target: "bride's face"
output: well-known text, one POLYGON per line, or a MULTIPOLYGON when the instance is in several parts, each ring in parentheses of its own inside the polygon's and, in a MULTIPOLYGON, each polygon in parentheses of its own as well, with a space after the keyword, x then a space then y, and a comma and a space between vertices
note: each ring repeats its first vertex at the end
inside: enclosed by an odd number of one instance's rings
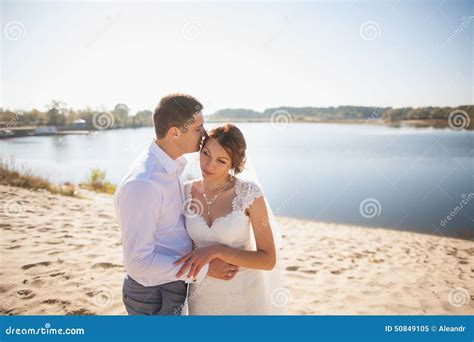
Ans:
POLYGON ((204 180, 209 181, 217 181, 226 177, 232 165, 231 158, 224 148, 213 138, 209 138, 206 143, 203 147, 200 153, 200 165, 202 173, 204 180))

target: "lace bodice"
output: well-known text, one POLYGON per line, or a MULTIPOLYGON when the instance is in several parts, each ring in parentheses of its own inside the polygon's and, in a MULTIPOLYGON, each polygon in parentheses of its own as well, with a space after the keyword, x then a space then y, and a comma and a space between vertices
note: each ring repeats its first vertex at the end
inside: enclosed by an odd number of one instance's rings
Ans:
POLYGON ((188 233, 196 247, 201 247, 217 243, 226 245, 236 248, 251 249, 251 240, 250 219, 244 212, 251 206, 255 199, 263 196, 263 192, 255 182, 237 178, 235 184, 235 196, 232 202, 232 211, 226 215, 216 218, 213 223, 209 227, 202 214, 205 205, 192 197, 192 189, 193 181, 184 183, 185 197, 184 214, 186 218, 186 228, 188 233))
MULTIPOLYGON (((206 276, 202 283, 191 284, 188 297, 189 303, 189 314, 194 315, 262 315, 275 314, 274 288, 282 289, 278 282, 274 282, 267 271, 241 267, 233 279, 229 281, 214 278, 210 276, 206 276)), ((251 227, 250 218, 244 213, 254 202, 256 198, 262 197, 263 193, 259 186, 254 182, 237 178, 235 185, 235 196, 232 201, 232 211, 226 215, 216 218, 210 227, 201 215, 205 208, 205 203, 201 203, 192 197, 192 182, 185 183, 185 199, 184 213, 186 220, 186 229, 196 247, 203 247, 215 244, 221 244, 245 250, 255 250, 256 246, 251 227)))

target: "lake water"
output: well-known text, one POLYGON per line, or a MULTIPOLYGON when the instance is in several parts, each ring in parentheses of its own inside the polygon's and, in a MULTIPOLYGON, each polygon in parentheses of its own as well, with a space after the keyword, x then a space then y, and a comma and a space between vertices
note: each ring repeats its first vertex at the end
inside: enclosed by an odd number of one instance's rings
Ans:
MULTIPOLYGON (((238 123, 248 142, 248 153, 258 173, 262 186, 276 214, 323 221, 415 231, 439 235, 472 238, 474 231, 474 200, 473 196, 474 155, 473 150, 474 132, 444 130, 424 128, 393 128, 370 125, 306 124, 295 123, 281 127, 266 123, 238 123)), ((0 151, 3 156, 14 156, 18 164, 25 164, 36 173, 56 182, 72 181, 79 182, 85 179, 90 169, 97 167, 106 170, 108 180, 118 184, 130 162, 146 147, 153 137, 153 128, 140 128, 97 132, 86 136, 72 135, 68 136, 28 137, 0 141, 0 151)))

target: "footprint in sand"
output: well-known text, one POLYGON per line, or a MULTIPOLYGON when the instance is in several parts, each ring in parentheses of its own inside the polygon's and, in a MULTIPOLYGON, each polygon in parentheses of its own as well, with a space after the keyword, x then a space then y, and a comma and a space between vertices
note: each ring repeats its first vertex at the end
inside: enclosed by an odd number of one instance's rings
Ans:
POLYGON ((120 268, 123 267, 122 265, 114 264, 106 262, 102 262, 104 263, 97 263, 93 265, 92 264, 92 268, 103 268, 107 269, 111 268, 116 267, 120 268))
POLYGON ((50 264, 50 262, 44 261, 45 262, 41 262, 33 264, 28 264, 21 267, 24 271, 25 270, 35 267, 40 266, 49 266, 50 264))
POLYGON ((17 291, 17 298, 22 299, 29 299, 34 297, 35 295, 35 293, 33 291, 26 289, 25 290, 21 290, 17 291))
POLYGON ((0 285, 0 294, 8 292, 14 285, 0 285))
POLYGON ((84 308, 82 308, 80 309, 67 312, 66 311, 66 315, 96 315, 96 313, 88 310, 84 308))
POLYGON ((285 268, 287 269, 285 270, 292 271, 296 271, 301 267, 297 266, 290 266, 285 268))
POLYGON ((11 224, 0 224, 0 229, 9 230, 11 230, 12 226, 11 224))
POLYGON ((65 274, 65 272, 56 272, 58 273, 53 273, 48 276, 53 277, 54 277, 65 274))
POLYGON ((373 258, 375 259, 370 259, 369 262, 376 263, 383 263, 384 261, 384 259, 377 259, 373 258))
POLYGON ((65 242, 62 240, 50 240, 45 243, 47 244, 62 244, 65 242))
POLYGON ((304 273, 313 274, 317 273, 319 271, 315 270, 302 270, 304 273))
POLYGON ((52 299, 49 299, 42 301, 42 303, 47 304, 53 304, 70 305, 71 303, 71 302, 66 300, 52 299))

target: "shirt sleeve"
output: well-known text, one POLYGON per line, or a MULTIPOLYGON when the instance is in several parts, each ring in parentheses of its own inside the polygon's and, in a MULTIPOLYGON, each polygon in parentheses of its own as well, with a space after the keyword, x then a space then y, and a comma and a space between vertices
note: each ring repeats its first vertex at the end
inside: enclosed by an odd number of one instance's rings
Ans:
POLYGON ((115 196, 115 208, 122 234, 122 240, 124 259, 124 265, 126 270, 130 276, 140 278, 142 285, 147 286, 153 286, 178 280, 183 280, 187 282, 198 282, 203 280, 208 270, 208 265, 205 265, 198 275, 197 279, 187 279, 187 272, 179 278, 175 276, 182 265, 174 265, 174 262, 181 257, 180 255, 170 256, 155 252, 155 242, 154 244, 156 224, 159 220, 160 209, 163 203, 162 195, 156 186, 146 181, 136 180, 124 185, 115 196))

